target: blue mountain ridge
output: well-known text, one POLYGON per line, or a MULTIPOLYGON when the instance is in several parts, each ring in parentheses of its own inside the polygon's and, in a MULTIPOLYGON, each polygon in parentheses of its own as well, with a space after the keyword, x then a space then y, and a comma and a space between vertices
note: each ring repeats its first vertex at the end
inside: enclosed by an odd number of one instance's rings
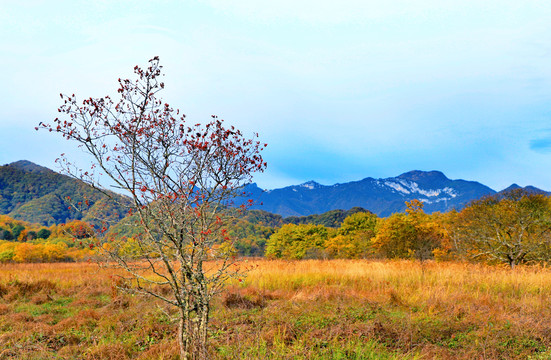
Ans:
MULTIPOLYGON (((424 210, 428 213, 439 211, 444 212, 453 209, 461 209, 470 202, 486 195, 497 194, 494 190, 478 182, 462 180, 451 180, 439 171, 424 171, 414 170, 395 177, 379 179, 368 177, 361 180, 331 185, 322 185, 314 181, 272 190, 263 190, 253 183, 245 186, 244 190, 255 202, 253 209, 263 210, 286 217, 320 214, 333 210, 349 210, 355 207, 361 207, 383 217, 406 210, 405 202, 418 199, 424 203, 424 210)), ((84 192, 95 202, 100 200, 101 196, 92 191, 78 181, 31 162, 22 160, 0 167, 0 214, 7 214, 18 219, 46 224, 58 223, 74 218, 81 218, 75 214, 69 214, 63 199, 68 195, 74 198, 84 192)), ((534 193, 550 194, 542 190, 529 185, 521 189, 534 193)), ((521 188, 516 183, 501 192, 521 188)), ((111 209, 118 219, 122 216, 119 209, 111 209)), ((234 203, 246 201, 242 198, 234 203)))
MULTIPOLYGON (((247 185, 246 190, 256 202, 253 208, 259 209, 285 216, 305 216, 313 214, 318 214, 337 209, 347 210, 356 207, 362 207, 380 216, 388 216, 396 212, 403 212, 406 208, 405 202, 417 199, 423 202, 425 212, 430 213, 438 211, 443 212, 455 209, 459 210, 472 201, 482 198, 483 196, 496 194, 496 191, 476 181, 456 180, 449 179, 441 171, 424 171, 414 170, 395 177, 376 179, 369 177, 362 180, 325 186, 314 181, 310 181, 302 184, 271 190, 262 190, 255 184, 247 185)), ((527 185, 526 191, 547 194, 547 192, 527 185)), ((507 190, 521 187, 513 183, 507 190)))

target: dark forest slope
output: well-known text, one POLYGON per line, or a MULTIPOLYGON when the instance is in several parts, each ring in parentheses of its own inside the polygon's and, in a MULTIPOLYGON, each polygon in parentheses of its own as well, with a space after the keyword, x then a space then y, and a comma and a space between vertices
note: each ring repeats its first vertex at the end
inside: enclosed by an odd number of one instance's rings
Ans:
MULTIPOLYGON (((107 196, 76 179, 61 174, 24 160, 5 165, 0 167, 0 214, 6 214, 16 219, 47 225, 63 223, 73 219, 83 220, 94 223, 99 223, 104 220, 111 222, 116 222, 125 215, 125 208, 116 202, 109 200, 107 196), (82 211, 77 211, 70 205, 80 203, 84 204, 88 199, 88 205, 82 205, 82 211)), ((113 194, 117 201, 128 204, 128 200, 119 195, 113 194)))

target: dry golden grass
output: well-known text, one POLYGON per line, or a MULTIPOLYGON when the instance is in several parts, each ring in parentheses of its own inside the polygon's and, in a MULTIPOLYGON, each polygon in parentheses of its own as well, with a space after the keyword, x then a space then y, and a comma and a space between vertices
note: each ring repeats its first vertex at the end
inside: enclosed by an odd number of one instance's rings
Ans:
MULTIPOLYGON (((211 349, 213 358, 229 359, 551 359, 551 269, 539 267, 519 267, 515 269, 458 263, 421 263, 409 261, 316 260, 298 261, 240 261, 238 266, 248 270, 248 276, 229 285, 225 294, 215 301, 212 312, 211 349)), ((0 264, 0 359, 175 359, 178 354, 175 340, 176 326, 167 315, 164 305, 150 299, 119 293, 108 271, 93 264, 0 264)))

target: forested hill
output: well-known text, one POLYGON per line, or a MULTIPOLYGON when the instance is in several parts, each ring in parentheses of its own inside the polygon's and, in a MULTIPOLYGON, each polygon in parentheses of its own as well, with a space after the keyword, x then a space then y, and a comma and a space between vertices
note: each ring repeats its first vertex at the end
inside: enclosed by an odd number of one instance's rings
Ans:
MULTIPOLYGON (((98 223, 104 220, 111 222, 116 222, 124 216, 125 210, 114 202, 109 200, 105 195, 80 181, 53 171, 47 168, 39 166, 31 162, 22 160, 0 167, 0 214, 5 214, 16 219, 47 225, 63 223, 73 219, 78 219, 93 223, 98 223), (75 211, 68 199, 69 196, 73 203, 88 201, 88 206, 84 205, 82 211, 75 211)), ((123 197, 117 196, 120 201, 125 201, 123 197)))

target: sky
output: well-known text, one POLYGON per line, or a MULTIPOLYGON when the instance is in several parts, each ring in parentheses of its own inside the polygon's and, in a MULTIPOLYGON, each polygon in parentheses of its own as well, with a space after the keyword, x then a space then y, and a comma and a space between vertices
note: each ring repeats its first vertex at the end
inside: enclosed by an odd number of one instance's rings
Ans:
POLYGON ((268 146, 263 154, 269 168, 253 180, 262 188, 272 189, 314 180, 326 185, 364 179, 392 177, 411 170, 440 170, 452 179, 475 180, 499 191, 513 183, 551 190, 551 1, 471 0, 348 0, 334 1, 314 0, 205 0, 201 1, 135 0, 66 0, 5 0, 0 3, 0 124, 0 165, 23 159, 57 170, 55 159, 62 153, 86 165, 91 159, 58 135, 34 130, 39 122, 51 122, 57 115, 61 92, 84 98, 116 94, 118 77, 132 78, 134 65, 145 66, 150 58, 159 56, 164 67, 166 88, 160 97, 185 113, 192 123, 209 121, 213 113, 251 136, 256 131, 268 146))

